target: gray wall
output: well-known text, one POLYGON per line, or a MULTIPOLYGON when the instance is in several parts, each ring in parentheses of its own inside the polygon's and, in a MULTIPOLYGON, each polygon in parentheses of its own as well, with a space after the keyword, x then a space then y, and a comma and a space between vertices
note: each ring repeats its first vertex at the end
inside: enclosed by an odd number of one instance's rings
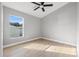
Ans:
POLYGON ((60 42, 69 44, 74 45, 76 45, 76 3, 69 3, 69 4, 55 11, 42 19, 42 21, 41 21, 43 26, 42 27, 42 33, 43 37, 48 38, 50 38, 50 40, 54 40, 60 42))
POLYGON ((79 3, 77 3, 77 54, 79 57, 79 3))
POLYGON ((1 24, 2 18, 2 7, 0 2, 0 56, 2 56, 3 52, 3 48, 2 47, 3 45, 2 42, 3 44, 2 40, 3 42, 2 37, 2 22, 1 24))
POLYGON ((4 14, 3 12, 4 15, 3 18, 4 16, 4 38, 3 43, 4 41, 4 45, 8 45, 14 43, 23 41, 28 40, 33 38, 40 37, 40 19, 32 16, 30 15, 28 15, 24 13, 22 13, 18 11, 8 8, 4 6, 3 9, 4 14), (9 35, 9 17, 10 15, 14 15, 22 17, 24 17, 24 34, 25 36, 24 37, 11 39, 9 35))
MULTIPOLYGON (((1 55, 1 15, 0 17, 0 57, 1 55)), ((0 16, 1 14, 1 2, 0 4, 0 16)))

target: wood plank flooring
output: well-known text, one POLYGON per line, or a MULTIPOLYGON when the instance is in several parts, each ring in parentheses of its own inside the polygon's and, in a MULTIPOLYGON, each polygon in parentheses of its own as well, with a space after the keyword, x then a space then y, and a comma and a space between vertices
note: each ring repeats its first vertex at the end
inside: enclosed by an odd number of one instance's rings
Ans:
POLYGON ((4 56, 7 57, 75 57, 76 55, 76 47, 71 46, 59 43, 55 42, 53 42, 43 39, 39 39, 37 40, 36 40, 26 43, 21 44, 14 46, 6 48, 4 48, 4 56))

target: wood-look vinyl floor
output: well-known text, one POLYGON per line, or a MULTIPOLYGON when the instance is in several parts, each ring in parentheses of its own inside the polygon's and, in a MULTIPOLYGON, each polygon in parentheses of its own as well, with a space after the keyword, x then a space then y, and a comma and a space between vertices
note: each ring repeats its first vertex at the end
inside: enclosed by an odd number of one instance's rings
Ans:
POLYGON ((55 42, 52 42, 47 40, 41 39, 37 39, 39 40, 36 40, 26 43, 21 44, 14 46, 6 48, 4 48, 4 52, 3 53, 5 57, 75 57, 76 55, 76 47, 71 46, 59 43, 55 42))

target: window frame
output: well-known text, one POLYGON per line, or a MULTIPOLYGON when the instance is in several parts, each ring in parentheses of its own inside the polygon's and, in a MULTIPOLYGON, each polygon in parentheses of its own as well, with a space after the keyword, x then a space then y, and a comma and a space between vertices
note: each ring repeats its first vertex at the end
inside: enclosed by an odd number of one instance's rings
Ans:
MULTIPOLYGON (((22 29, 22 36, 16 37, 11 37, 10 34, 9 34, 10 39, 13 39, 20 38, 24 37, 24 17, 23 17, 16 15, 9 15, 9 17, 14 16, 19 17, 23 20, 22 29)), ((10 24, 9 25, 9 33, 10 33, 10 24)), ((9 24, 10 22, 10 17, 8 21, 9 21, 9 24)))

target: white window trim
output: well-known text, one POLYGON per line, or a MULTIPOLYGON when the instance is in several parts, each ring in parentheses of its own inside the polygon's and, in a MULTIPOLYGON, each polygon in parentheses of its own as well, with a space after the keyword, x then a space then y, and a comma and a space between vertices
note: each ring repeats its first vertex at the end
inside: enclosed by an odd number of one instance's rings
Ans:
MULTIPOLYGON (((22 32, 22 36, 18 37, 10 37, 10 36, 9 34, 10 39, 15 39, 24 37, 24 18, 16 15, 9 15, 9 17, 12 16, 16 16, 22 18, 23 22, 23 24, 22 29, 23 27, 22 32)), ((10 24, 9 27, 10 29, 10 24)), ((10 20, 10 19, 9 18, 9 20, 10 20)), ((9 32, 10 32, 10 31, 9 30, 9 32)))

